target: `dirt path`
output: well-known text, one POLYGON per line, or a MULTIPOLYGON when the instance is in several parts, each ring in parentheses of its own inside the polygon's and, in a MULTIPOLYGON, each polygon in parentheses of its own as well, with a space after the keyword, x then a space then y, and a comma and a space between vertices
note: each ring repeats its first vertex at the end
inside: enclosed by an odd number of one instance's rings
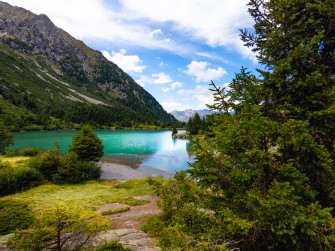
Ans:
POLYGON ((118 239, 122 243, 124 247, 130 248, 134 250, 161 250, 156 245, 156 240, 150 237, 146 234, 136 229, 143 223, 143 216, 147 216, 159 213, 160 211, 157 205, 157 197, 148 195, 142 196, 137 196, 133 198, 140 200, 148 200, 151 202, 144 205, 132 206, 124 204, 117 203, 107 204, 102 205, 97 212, 99 212, 126 207, 130 207, 130 210, 125 212, 108 215, 105 216, 110 219, 111 219, 111 223, 110 223, 112 230, 105 232, 98 237, 107 240, 118 239))
POLYGON ((125 204, 116 203, 110 204, 105 204, 100 207, 100 209, 96 211, 99 212, 126 207, 130 207, 130 210, 125 212, 110 215, 106 215, 106 217, 112 220, 110 224, 111 224, 112 229, 135 229, 139 227, 143 222, 140 217, 145 216, 151 215, 159 213, 159 209, 157 206, 157 197, 148 195, 142 196, 137 196, 133 198, 140 200, 147 200, 151 202, 143 205, 134 206, 130 206, 125 204))

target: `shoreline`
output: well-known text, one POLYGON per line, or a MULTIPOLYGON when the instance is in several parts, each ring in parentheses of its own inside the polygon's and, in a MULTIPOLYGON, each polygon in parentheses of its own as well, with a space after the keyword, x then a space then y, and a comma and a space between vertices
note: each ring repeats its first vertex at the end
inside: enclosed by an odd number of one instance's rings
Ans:
MULTIPOLYGON (((10 130, 8 131, 12 133, 27 132, 32 132, 51 131, 80 131, 81 128, 79 127, 77 128, 46 128, 40 129, 36 128, 32 129, 18 129, 10 130)), ((93 128, 93 130, 163 130, 172 131, 172 128, 168 128, 164 127, 165 128, 155 127, 110 127, 102 128, 96 127, 98 128, 93 128)), ((178 130, 186 130, 186 128, 175 128, 178 130)))
POLYGON ((110 180, 125 181, 134 179, 138 179, 148 177, 161 177, 165 179, 173 179, 174 174, 155 168, 149 166, 143 165, 138 165, 134 163, 128 163, 114 159, 110 158, 103 158, 97 163, 101 166, 102 172, 100 180, 110 180))

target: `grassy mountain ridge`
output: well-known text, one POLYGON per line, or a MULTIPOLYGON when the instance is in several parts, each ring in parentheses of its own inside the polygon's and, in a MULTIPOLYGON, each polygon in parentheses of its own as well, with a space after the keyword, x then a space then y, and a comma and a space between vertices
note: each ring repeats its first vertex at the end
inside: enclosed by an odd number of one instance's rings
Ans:
POLYGON ((0 1, 0 102, 1 106, 0 117, 7 125, 17 129, 22 128, 22 125, 33 125, 46 126, 53 118, 58 119, 62 126, 89 122, 103 126, 110 126, 122 123, 154 123, 175 121, 174 117, 166 112, 154 98, 116 65, 109 61, 98 51, 89 48, 81 41, 77 40, 67 33, 54 25, 46 15, 36 15, 22 8, 12 6, 0 1))

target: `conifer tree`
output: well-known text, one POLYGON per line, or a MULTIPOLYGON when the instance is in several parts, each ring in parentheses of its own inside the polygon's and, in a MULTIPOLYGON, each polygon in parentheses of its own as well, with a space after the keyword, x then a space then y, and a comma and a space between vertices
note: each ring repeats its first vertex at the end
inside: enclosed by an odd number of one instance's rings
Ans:
POLYGON ((198 113, 197 113, 192 117, 190 117, 188 122, 187 125, 186 130, 190 133, 188 134, 193 135, 197 134, 202 127, 202 122, 200 117, 198 113))
POLYGON ((69 146, 68 150, 77 154, 79 160, 90 161, 97 161, 102 157, 104 153, 103 150, 104 148, 101 139, 97 137, 93 130, 89 125, 86 125, 82 127, 80 132, 74 136, 73 137, 72 145, 69 146))
POLYGON ((174 224, 197 243, 199 236, 218 241, 223 234, 227 240, 236 240, 237 246, 243 250, 315 250, 335 248, 335 212, 332 208, 335 204, 335 155, 334 151, 335 139, 335 36, 335 6, 333 0, 250 0, 249 11, 255 21, 254 32, 242 31, 242 40, 256 52, 259 62, 264 65, 265 70, 259 70, 260 78, 243 68, 237 73, 228 90, 219 88, 212 84, 216 102, 211 108, 220 112, 212 116, 211 134, 215 137, 196 148, 196 160, 189 171, 193 179, 207 194, 205 198, 192 204, 181 204, 191 195, 187 187, 187 178, 176 182, 185 183, 180 200, 178 207, 180 212, 186 211, 201 214, 196 208, 205 208, 209 213, 204 218, 213 222, 208 228, 196 227, 197 217, 190 214, 184 222, 170 213, 168 217, 170 226, 174 224), (198 229, 201 233, 194 233, 187 229, 198 229))
POLYGON ((186 126, 186 130, 189 134, 193 134, 194 130, 194 128, 193 117, 190 117, 186 126))
POLYGON ((172 135, 172 136, 178 133, 177 128, 176 130, 176 126, 173 126, 172 135))
POLYGON ((198 113, 196 113, 193 118, 194 128, 194 134, 199 134, 197 133, 201 130, 202 126, 202 122, 200 117, 198 113))

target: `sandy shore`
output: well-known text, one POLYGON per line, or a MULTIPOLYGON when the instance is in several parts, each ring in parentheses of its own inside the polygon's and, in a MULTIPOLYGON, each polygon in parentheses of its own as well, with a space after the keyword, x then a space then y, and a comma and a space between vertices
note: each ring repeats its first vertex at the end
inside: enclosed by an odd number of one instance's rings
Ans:
POLYGON ((115 160, 104 158, 98 162, 101 167, 103 172, 100 179, 103 180, 126 180, 137 179, 147 177, 161 177, 165 179, 169 179, 173 178, 173 174, 154 168, 147 166, 141 165, 137 167, 136 165, 123 163, 115 160))

